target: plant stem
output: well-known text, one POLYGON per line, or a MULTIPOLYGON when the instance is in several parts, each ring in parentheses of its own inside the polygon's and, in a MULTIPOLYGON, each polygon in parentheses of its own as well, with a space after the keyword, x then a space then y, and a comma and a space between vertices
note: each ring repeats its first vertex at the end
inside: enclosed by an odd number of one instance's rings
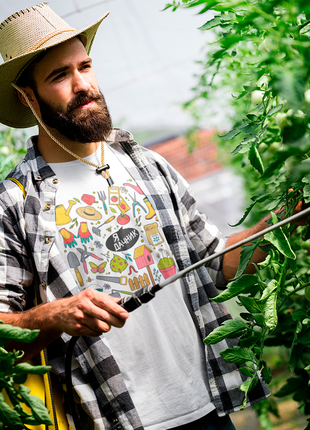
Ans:
POLYGON ((283 306, 283 305, 286 301, 286 300, 297 292, 305 288, 310 285, 310 282, 308 282, 304 284, 303 285, 298 287, 288 294, 283 301, 280 306, 278 310, 279 312, 283 306))

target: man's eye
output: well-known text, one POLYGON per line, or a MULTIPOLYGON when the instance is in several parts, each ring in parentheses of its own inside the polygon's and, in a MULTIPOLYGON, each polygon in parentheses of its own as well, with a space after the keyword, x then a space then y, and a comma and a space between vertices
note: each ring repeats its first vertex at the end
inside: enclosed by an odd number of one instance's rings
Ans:
POLYGON ((55 81, 59 80, 65 77, 65 73, 62 73, 58 75, 52 80, 55 81))

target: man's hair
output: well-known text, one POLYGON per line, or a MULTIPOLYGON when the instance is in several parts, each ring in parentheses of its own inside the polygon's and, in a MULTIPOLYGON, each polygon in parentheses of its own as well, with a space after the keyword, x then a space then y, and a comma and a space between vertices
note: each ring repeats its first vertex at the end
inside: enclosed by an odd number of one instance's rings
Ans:
POLYGON ((48 51, 49 50, 44 50, 33 59, 30 64, 28 64, 19 77, 16 83, 18 87, 25 87, 29 86, 31 89, 36 90, 37 86, 34 77, 34 70, 36 65, 44 58, 48 51))

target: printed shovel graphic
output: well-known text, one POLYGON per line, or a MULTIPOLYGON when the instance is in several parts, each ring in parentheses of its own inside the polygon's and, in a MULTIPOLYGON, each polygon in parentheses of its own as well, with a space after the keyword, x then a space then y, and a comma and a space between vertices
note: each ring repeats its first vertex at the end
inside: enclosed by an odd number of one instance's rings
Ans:
POLYGON ((98 227, 94 227, 94 225, 92 228, 92 232, 98 236, 101 237, 101 233, 100 228, 104 225, 112 221, 115 217, 116 216, 112 216, 108 219, 98 227))
POLYGON ((78 268, 80 264, 78 258, 74 252, 70 251, 67 256, 68 261, 70 268, 72 268, 75 270, 77 278, 80 284, 80 286, 84 286, 83 280, 78 268))

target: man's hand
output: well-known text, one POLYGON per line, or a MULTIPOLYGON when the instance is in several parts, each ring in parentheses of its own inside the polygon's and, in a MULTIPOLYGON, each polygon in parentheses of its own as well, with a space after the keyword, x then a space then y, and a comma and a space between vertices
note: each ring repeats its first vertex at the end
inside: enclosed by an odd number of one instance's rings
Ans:
POLYGON ((87 289, 74 296, 67 298, 57 300, 53 302, 40 305, 24 312, 8 313, 0 313, 0 318, 4 323, 23 328, 34 329, 40 329, 40 333, 37 339, 32 343, 28 345, 20 342, 10 342, 9 349, 14 349, 23 350, 25 353, 23 361, 29 360, 60 336, 64 332, 72 336, 91 336, 95 337, 99 336, 103 333, 109 331, 112 326, 119 328, 123 326, 129 315, 127 311, 117 304, 118 299, 92 289, 87 289))
MULTIPOLYGON (((234 277, 237 271, 240 259, 240 253, 243 249, 239 247, 232 251, 224 255, 223 262, 223 272, 226 280, 229 281, 234 277)), ((227 241, 226 248, 257 233, 262 232, 262 238, 265 230, 268 226, 266 222, 270 216, 268 215, 254 226, 251 228, 230 236, 227 241)), ((258 263, 264 260, 266 256, 262 248, 258 247, 255 251, 249 265, 245 271, 245 273, 255 273, 255 267, 250 263, 258 263)), ((293 211, 293 215, 298 213, 310 206, 309 204, 305 204, 303 200, 299 200, 295 205, 293 211)), ((309 217, 309 215, 305 215, 294 221, 295 228, 294 226, 293 232, 298 226, 306 225, 309 217)), ((281 207, 280 209, 276 210, 275 213, 278 213, 282 211, 281 207)))
POLYGON ((72 336, 98 336, 110 330, 111 326, 122 327, 130 314, 117 304, 118 299, 92 289, 86 289, 71 298, 61 299, 53 302, 52 317, 56 329, 61 332, 65 332, 72 336))

